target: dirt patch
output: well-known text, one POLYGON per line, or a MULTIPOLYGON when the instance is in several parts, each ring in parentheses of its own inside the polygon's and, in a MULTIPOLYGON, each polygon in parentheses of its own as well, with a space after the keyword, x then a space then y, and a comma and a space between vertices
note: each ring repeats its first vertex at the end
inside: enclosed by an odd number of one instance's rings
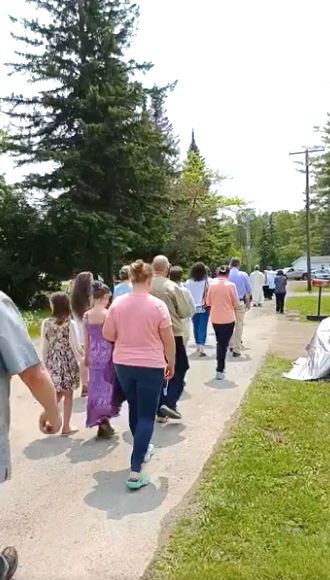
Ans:
POLYGON ((293 318, 289 317, 280 317, 270 345, 270 353, 277 357, 285 358, 292 361, 302 356, 306 356, 306 346, 310 341, 317 327, 317 324, 307 324, 297 321, 293 318))

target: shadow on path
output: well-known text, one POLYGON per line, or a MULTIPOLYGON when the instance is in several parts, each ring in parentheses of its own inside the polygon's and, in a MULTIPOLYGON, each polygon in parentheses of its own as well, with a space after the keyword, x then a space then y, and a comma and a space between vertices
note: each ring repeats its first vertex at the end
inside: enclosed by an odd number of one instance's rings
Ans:
POLYGON ((129 474, 129 470, 122 470, 114 472, 100 471, 93 474, 96 484, 92 491, 85 496, 84 500, 86 504, 95 509, 105 512, 109 519, 119 520, 128 515, 133 514, 140 514, 152 511, 158 508, 165 499, 168 493, 168 479, 164 477, 159 478, 160 485, 157 487, 153 482, 140 490, 133 492, 128 491, 125 486, 125 481, 129 474))
POLYGON ((216 390, 229 390, 237 388, 238 386, 234 381, 224 380, 218 380, 214 379, 206 382, 203 384, 207 387, 212 388, 216 390))
MULTIPOLYGON (((170 422, 165 424, 159 424, 155 423, 154 434, 153 432, 152 442, 156 448, 164 448, 173 446, 178 444, 185 440, 185 437, 180 434, 186 429, 186 426, 181 423, 174 423, 170 422)), ((122 436, 124 441, 128 444, 132 446, 132 437, 130 431, 125 431, 122 436)))
POLYGON ((36 461, 61 455, 67 453, 67 458, 73 463, 85 462, 92 461, 104 458, 119 445, 118 435, 109 440, 98 440, 94 437, 87 440, 58 437, 50 437, 43 439, 39 439, 32 442, 22 451, 28 459, 36 461))

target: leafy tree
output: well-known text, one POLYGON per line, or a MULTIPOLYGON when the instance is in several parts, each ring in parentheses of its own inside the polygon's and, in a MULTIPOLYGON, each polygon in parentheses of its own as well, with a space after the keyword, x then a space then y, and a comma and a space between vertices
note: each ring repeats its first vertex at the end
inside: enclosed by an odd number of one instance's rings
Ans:
MULTIPOLYGON (((138 12, 136 5, 126 0, 29 0, 44 18, 30 20, 12 18, 13 23, 20 23, 25 33, 12 37, 28 46, 28 52, 19 54, 19 62, 10 64, 12 72, 27 75, 31 84, 46 83, 46 88, 36 90, 35 96, 14 95, 3 99, 12 122, 20 125, 8 135, 6 149, 16 157, 18 166, 30 163, 41 166, 40 171, 28 175, 22 185, 27 191, 60 195, 59 210, 63 199, 72 209, 68 215, 72 216, 76 211, 93 215, 94 223, 104 224, 105 214, 109 215, 112 234, 106 236, 107 244, 101 244, 103 254, 102 259, 105 278, 111 278, 114 260, 119 257, 115 239, 125 231, 128 239, 148 240, 150 223, 155 215, 165 215, 168 198, 168 179, 172 173, 171 160, 177 154, 162 132, 151 123, 146 109, 149 93, 133 76, 139 72, 147 72, 151 67, 150 63, 139 64, 124 57, 134 34, 138 12)), ((165 88, 161 96, 165 98, 165 88)), ((70 227, 65 221, 63 226, 70 227)))
POLYGON ((260 265, 262 269, 266 269, 270 265, 274 267, 274 268, 278 267, 278 238, 277 234, 275 221, 273 212, 271 215, 266 214, 264 219, 264 223, 259 243, 260 243, 260 265))
POLYGON ((174 190, 171 210, 169 214, 169 233, 165 249, 171 260, 176 263, 180 263, 186 267, 198 259, 204 261, 211 267, 215 267, 230 258, 232 246, 231 232, 229 227, 230 219, 225 211, 237 206, 241 203, 235 199, 230 199, 220 194, 217 188, 226 177, 210 170, 201 156, 198 149, 194 150, 190 148, 186 159, 183 163, 181 175, 175 186, 174 190))
POLYGON ((312 199, 313 205, 316 211, 317 219, 316 230, 319 243, 319 251, 320 255, 330 255, 330 230, 329 226, 330 222, 330 115, 329 112, 327 122, 323 130, 323 144, 325 149, 324 153, 312 161, 315 177, 315 183, 312 189, 312 199))

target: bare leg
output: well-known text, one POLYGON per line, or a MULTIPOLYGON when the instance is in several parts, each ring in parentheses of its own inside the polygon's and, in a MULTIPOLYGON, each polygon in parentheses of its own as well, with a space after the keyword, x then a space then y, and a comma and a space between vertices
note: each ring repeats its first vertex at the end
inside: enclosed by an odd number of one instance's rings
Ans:
POLYGON ((70 423, 72 413, 73 399, 73 391, 64 392, 64 396, 63 417, 63 422, 62 435, 70 435, 75 433, 79 430, 76 428, 71 426, 70 423))

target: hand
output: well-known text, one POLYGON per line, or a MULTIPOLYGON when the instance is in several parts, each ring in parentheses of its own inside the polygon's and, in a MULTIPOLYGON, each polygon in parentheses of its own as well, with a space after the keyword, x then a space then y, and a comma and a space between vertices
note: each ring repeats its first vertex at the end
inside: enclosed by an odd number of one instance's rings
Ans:
POLYGON ((164 378, 168 381, 169 380, 174 376, 175 368, 174 362, 173 364, 167 364, 165 368, 164 378))
POLYGON ((88 362, 88 358, 87 354, 84 358, 83 363, 84 361, 84 365, 87 369, 89 365, 88 362))
POLYGON ((43 411, 40 416, 39 421, 39 427, 40 431, 46 435, 50 435, 55 434, 59 432, 62 426, 62 418, 60 412, 57 410, 54 415, 43 411))

